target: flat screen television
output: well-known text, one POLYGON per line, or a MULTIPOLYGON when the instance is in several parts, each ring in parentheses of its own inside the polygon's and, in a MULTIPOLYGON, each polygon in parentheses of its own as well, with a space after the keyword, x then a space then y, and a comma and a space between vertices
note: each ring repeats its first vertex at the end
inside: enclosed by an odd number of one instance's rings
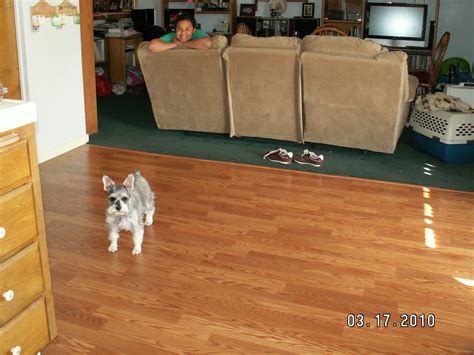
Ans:
POLYGON ((428 6, 423 4, 382 3, 367 3, 365 22, 364 37, 388 46, 401 47, 413 46, 414 47, 425 47, 425 39, 427 12, 428 6))

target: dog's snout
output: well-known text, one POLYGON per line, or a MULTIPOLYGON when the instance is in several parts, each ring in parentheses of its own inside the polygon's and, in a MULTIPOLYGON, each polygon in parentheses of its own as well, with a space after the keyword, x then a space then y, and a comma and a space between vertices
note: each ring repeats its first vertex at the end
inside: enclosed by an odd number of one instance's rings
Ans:
POLYGON ((119 201, 115 204, 115 207, 118 212, 119 211, 121 210, 121 205, 119 201))

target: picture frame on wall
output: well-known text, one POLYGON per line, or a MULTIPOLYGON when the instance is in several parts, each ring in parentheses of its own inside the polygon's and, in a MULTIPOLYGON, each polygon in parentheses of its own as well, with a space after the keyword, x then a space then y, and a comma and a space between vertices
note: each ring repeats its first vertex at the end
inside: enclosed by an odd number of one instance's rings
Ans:
POLYGON ((302 6, 302 17, 305 18, 314 18, 314 8, 315 4, 313 3, 303 3, 302 6))
POLYGON ((256 5, 254 4, 241 4, 240 7, 240 16, 250 17, 254 17, 256 12, 256 5))

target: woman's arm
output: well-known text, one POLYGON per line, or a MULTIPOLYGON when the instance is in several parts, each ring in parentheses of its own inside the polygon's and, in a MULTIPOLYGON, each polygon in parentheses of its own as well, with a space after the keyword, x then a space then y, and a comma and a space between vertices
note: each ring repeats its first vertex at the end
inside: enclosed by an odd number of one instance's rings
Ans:
POLYGON ((148 46, 148 49, 152 52, 159 52, 173 48, 177 47, 178 45, 177 43, 171 42, 167 43, 162 41, 161 39, 162 38, 152 39, 148 46))
POLYGON ((187 42, 181 43, 182 46, 185 46, 189 48, 196 49, 207 49, 211 48, 212 45, 210 37, 203 37, 198 39, 189 41, 187 42))

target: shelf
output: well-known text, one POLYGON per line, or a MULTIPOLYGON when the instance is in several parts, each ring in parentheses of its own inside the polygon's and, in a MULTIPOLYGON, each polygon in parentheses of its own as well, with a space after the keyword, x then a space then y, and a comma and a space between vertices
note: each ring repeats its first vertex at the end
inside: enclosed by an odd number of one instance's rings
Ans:
POLYGON ((112 19, 112 20, 116 19, 127 18, 131 17, 131 16, 130 12, 103 12, 101 13, 95 13, 93 14, 93 18, 94 20, 107 19, 112 19))
POLYGON ((352 25, 360 25, 362 22, 362 20, 340 20, 324 18, 324 22, 326 23, 330 22, 331 23, 351 24, 352 25))
MULTIPOLYGON (((320 25, 320 18, 304 18, 300 17, 294 18, 272 17, 261 17, 237 16, 234 22, 237 26, 240 22, 246 24, 249 28, 253 36, 257 36, 259 35, 265 37, 278 35, 289 36, 293 36, 296 31, 299 38, 303 38, 305 36, 310 34, 320 25), (268 23, 268 26, 263 27, 263 23, 268 23)), ((236 32, 236 27, 234 27, 232 31, 236 32)))
POLYGON ((432 53, 432 49, 428 48, 417 48, 397 47, 387 47, 389 50, 394 51, 403 51, 407 53, 418 54, 431 55, 432 53))
POLYGON ((202 11, 199 11, 201 12, 195 11, 195 15, 204 14, 229 14, 229 11, 227 10, 206 10, 202 11))

